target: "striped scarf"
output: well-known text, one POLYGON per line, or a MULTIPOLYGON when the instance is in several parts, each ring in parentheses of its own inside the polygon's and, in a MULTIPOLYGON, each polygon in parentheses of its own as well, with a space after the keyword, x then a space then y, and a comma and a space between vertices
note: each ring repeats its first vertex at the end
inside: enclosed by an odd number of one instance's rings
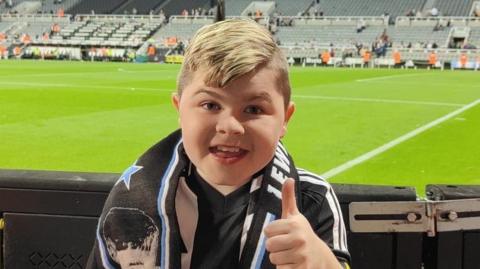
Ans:
MULTIPOLYGON (((148 251, 156 251, 154 267, 159 268, 176 269, 181 268, 181 256, 182 244, 175 206, 175 198, 180 177, 186 177, 190 161, 184 151, 180 129, 173 133, 152 147, 145 153, 129 168, 124 172, 113 188, 107 200, 102 213, 97 230, 98 257, 100 255, 102 265, 106 268, 121 268, 118 252, 132 246, 148 251), (137 217, 133 218, 131 213, 135 213, 137 217)), ((301 205, 300 196, 300 189, 297 171, 290 156, 279 142, 274 157, 264 169, 262 174, 252 180, 248 207, 241 238, 241 248, 239 268, 274 268, 265 254, 265 237, 262 231, 269 223, 281 216, 281 191, 283 183, 287 177, 294 178, 297 201, 297 205, 301 205)), ((146 264, 148 262, 139 260, 134 262, 146 264)))

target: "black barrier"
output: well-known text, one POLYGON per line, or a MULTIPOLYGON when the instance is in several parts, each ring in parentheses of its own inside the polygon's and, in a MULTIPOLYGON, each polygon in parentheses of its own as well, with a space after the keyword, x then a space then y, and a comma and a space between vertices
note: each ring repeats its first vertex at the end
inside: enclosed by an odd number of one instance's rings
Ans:
MULTIPOLYGON (((118 178, 120 174, 34 171, 0 170, 0 242, 0 268, 6 269, 29 268, 83 268, 93 245, 97 220, 109 191, 118 178)), ((332 184, 339 199, 347 229, 349 250, 352 256, 352 269, 418 269, 422 268, 429 269, 479 269, 480 257, 477 253, 480 248, 480 235, 479 230, 438 233, 436 237, 427 237, 424 232, 378 232, 358 233, 350 231, 349 206, 354 202, 381 202, 400 201, 411 202, 417 199, 414 188, 404 187, 332 184)), ((449 186, 427 185, 428 197, 432 200, 444 200, 480 197, 480 186, 449 186)))
POLYGON ((352 257, 352 268, 357 269, 406 269, 421 268, 422 248, 422 233, 355 233, 350 231, 349 213, 349 206, 351 202, 392 201, 416 201, 416 193, 414 188, 406 187, 382 186, 360 185, 352 185, 332 184, 341 205, 344 220, 347 227, 348 245, 350 253, 352 257))
POLYGON ((95 231, 97 220, 109 191, 118 177, 118 174, 78 173, 35 171, 0 170, 0 207, 1 217, 4 224, 3 230, 0 235, 2 240, 1 248, 0 268, 10 269, 25 268, 84 268, 94 241, 95 231))
MULTIPOLYGON (((430 251, 425 252, 425 269, 476 269, 480 268, 480 230, 476 230, 462 231, 460 227, 458 231, 438 232, 436 236, 428 239, 425 244, 425 248, 430 251)), ((480 186, 462 185, 427 185, 426 190, 427 198, 434 201, 453 200, 480 198, 480 186)))

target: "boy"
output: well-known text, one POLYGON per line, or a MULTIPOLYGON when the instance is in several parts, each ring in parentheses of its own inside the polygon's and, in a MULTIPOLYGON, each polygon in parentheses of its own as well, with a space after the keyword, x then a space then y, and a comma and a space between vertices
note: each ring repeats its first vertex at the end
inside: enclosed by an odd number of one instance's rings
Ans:
POLYGON ((287 61, 268 31, 251 20, 234 19, 216 23, 201 28, 190 42, 177 83, 177 92, 171 99, 179 114, 180 129, 151 148, 132 166, 125 171, 115 185, 107 201, 97 229, 97 240, 87 268, 151 268, 137 259, 127 267, 117 264, 108 250, 105 230, 114 230, 121 234, 127 229, 146 229, 141 225, 127 221, 105 222, 105 215, 113 208, 140 210, 153 219, 160 232, 156 268, 307 268, 332 269, 347 268, 349 257, 346 245, 346 236, 339 206, 330 185, 317 176, 296 167, 280 141, 286 132, 287 124, 294 111, 294 106, 291 101, 287 61))

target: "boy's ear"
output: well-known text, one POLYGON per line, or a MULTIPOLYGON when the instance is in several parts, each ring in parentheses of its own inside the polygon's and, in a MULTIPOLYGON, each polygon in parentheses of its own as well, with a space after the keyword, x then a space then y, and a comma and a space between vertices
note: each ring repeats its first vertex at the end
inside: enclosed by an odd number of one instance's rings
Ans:
POLYGON ((287 126, 289 121, 291 117, 295 111, 295 104, 292 102, 290 102, 287 107, 285 114, 285 120, 283 124, 281 132, 281 136, 279 137, 283 138, 285 135, 287 131, 287 126))
POLYGON ((171 99, 173 106, 177 109, 175 110, 179 111, 179 108, 180 98, 178 94, 179 93, 174 92, 175 93, 172 93, 171 99))

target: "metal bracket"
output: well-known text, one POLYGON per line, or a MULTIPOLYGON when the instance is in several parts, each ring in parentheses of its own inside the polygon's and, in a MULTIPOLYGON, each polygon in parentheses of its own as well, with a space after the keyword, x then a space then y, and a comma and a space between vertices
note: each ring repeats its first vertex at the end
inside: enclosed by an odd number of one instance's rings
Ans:
POLYGON ((436 218, 436 222, 437 232, 450 231, 465 230, 469 230, 480 229, 480 199, 467 199, 465 200, 461 200, 439 201, 435 202, 436 204, 436 212, 435 214, 436 218))
POLYGON ((350 231, 359 233, 366 232, 381 232, 385 233, 404 232, 426 232, 428 236, 434 237, 436 232, 480 229, 480 198, 478 199, 450 200, 440 201, 425 200, 415 201, 375 202, 353 202, 349 204, 350 216, 350 231))

